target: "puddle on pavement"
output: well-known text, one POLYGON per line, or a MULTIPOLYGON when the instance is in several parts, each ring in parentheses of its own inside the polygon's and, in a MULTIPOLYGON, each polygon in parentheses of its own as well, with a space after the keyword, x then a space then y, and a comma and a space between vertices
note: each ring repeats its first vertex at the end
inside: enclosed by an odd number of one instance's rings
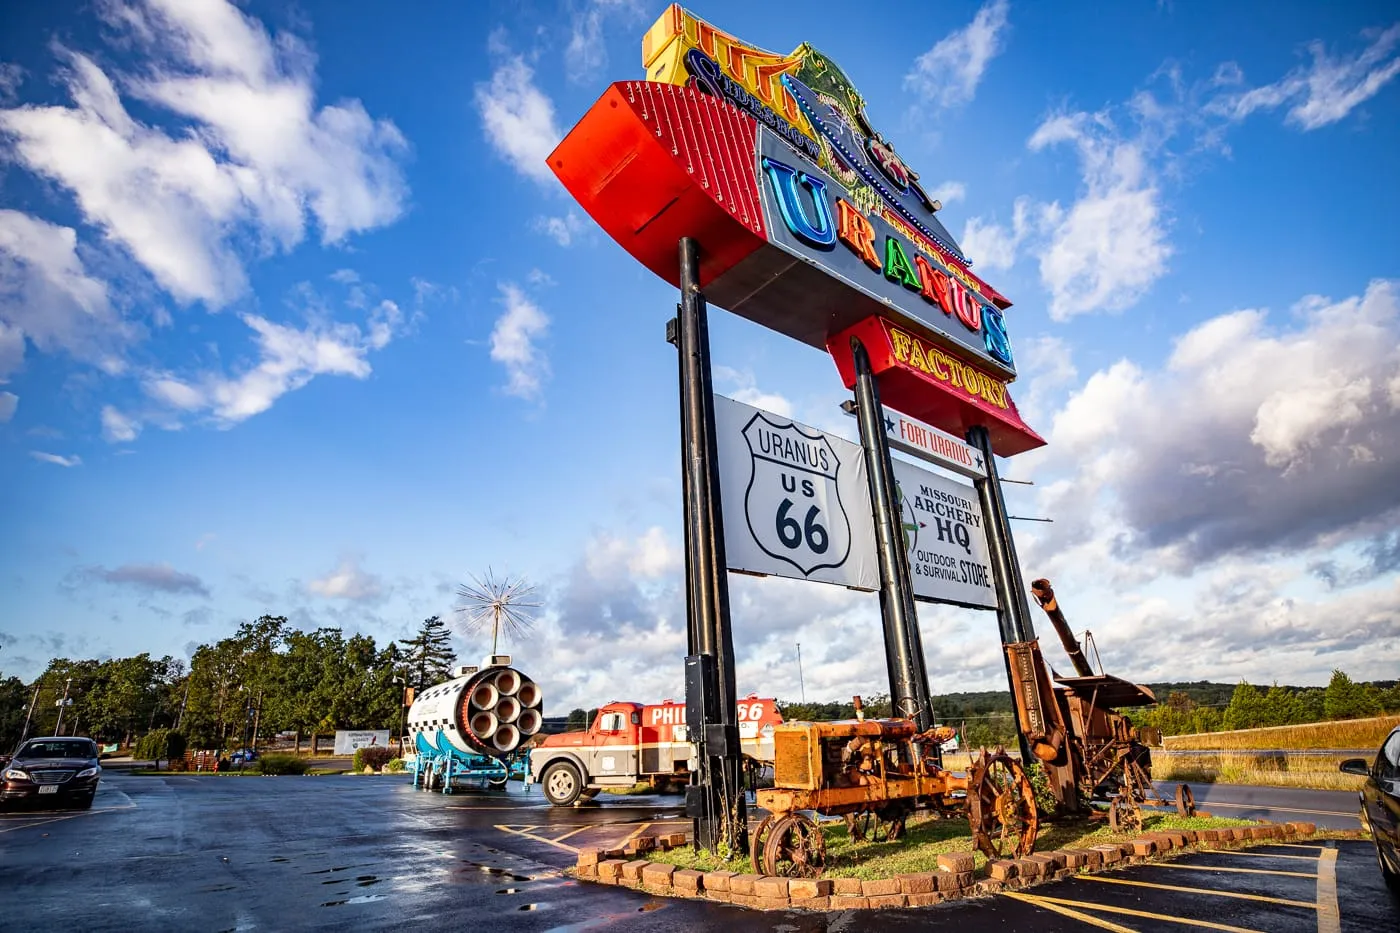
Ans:
POLYGON ((475 875, 488 877, 482 880, 494 880, 501 879, 520 882, 532 880, 529 876, 521 875, 496 867, 473 862, 463 859, 464 867, 458 869, 452 874, 460 879, 470 878, 475 875))
POLYGON ((499 895, 507 895, 520 893, 522 889, 514 888, 505 888, 496 891, 495 893, 499 895))
POLYGON ((641 907, 637 908, 637 912, 651 912, 666 906, 664 902, 655 899, 646 902, 641 907))
POLYGON ((342 900, 332 901, 323 903, 319 906, 326 907, 341 906, 341 905, 369 903, 386 899, 388 895, 378 894, 372 894, 358 896, 342 900))
POLYGON ((538 909, 540 905, 536 904, 525 904, 519 906, 516 910, 523 911, 534 911, 538 909))

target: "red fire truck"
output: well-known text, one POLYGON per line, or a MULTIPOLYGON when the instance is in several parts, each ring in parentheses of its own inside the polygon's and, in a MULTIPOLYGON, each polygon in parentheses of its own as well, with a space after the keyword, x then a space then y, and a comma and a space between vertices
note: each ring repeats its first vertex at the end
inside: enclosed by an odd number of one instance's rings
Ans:
MULTIPOLYGON (((591 798, 606 786, 629 787, 644 781, 659 790, 688 783, 695 748, 686 738, 685 703, 668 700, 654 706, 616 700, 598 709, 595 720, 587 730, 547 736, 531 750, 529 760, 530 781, 542 784, 546 798, 556 806, 570 806, 581 798, 591 798)), ((759 764, 773 762, 773 727, 783 721, 774 699, 750 696, 738 701, 740 743, 745 758, 759 764)))

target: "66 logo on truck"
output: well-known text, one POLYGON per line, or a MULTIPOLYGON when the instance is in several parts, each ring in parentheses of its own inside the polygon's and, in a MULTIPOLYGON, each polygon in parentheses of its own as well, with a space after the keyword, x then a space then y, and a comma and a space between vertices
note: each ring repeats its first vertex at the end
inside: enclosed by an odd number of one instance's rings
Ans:
POLYGON ((789 563, 807 577, 820 569, 840 567, 849 557, 852 532, 836 479, 843 464, 825 434, 806 432, 797 424, 771 421, 764 412, 757 412, 742 431, 750 453, 750 475, 745 498, 745 515, 754 542, 770 557, 789 563))

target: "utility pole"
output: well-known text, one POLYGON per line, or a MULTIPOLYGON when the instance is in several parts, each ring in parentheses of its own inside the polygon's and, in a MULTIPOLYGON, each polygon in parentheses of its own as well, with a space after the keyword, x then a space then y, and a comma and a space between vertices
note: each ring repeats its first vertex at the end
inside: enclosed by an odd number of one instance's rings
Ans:
POLYGON ((63 697, 58 703, 59 709, 59 713, 57 723, 55 729, 55 735, 62 735, 61 729, 63 717, 65 709, 70 703, 68 696, 72 678, 70 677, 65 680, 65 687, 63 697))
POLYGON ((27 737, 32 717, 42 686, 42 676, 36 682, 33 695, 30 703, 26 712, 26 716, 19 742, 21 746, 27 737))
POLYGON ((192 678, 192 670, 186 677, 186 686, 179 715, 177 718, 177 722, 175 727, 178 732, 181 729, 188 702, 191 682, 192 678))
POLYGON ((796 643, 797 655, 797 659, 799 670, 799 680, 801 695, 801 701, 805 706, 805 682, 803 677, 801 655, 800 646, 800 642, 796 643))

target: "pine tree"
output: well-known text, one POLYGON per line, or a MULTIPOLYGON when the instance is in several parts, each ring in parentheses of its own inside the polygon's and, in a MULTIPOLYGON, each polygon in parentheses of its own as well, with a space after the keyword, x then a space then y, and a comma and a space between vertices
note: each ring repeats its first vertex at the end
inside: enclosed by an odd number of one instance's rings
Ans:
POLYGON ((419 690, 448 679, 456 655, 450 644, 451 634, 440 617, 436 615, 424 620, 414 638, 399 641, 403 649, 404 662, 408 675, 409 685, 419 690))
POLYGON ((1262 696, 1258 690, 1247 682, 1241 681, 1236 687, 1224 715, 1226 729, 1244 729, 1257 727, 1264 724, 1265 715, 1262 696))
POLYGON ((1358 684, 1340 670, 1334 670, 1325 694, 1324 707, 1328 720, 1355 718, 1374 715, 1380 710, 1374 690, 1366 684, 1358 684))

